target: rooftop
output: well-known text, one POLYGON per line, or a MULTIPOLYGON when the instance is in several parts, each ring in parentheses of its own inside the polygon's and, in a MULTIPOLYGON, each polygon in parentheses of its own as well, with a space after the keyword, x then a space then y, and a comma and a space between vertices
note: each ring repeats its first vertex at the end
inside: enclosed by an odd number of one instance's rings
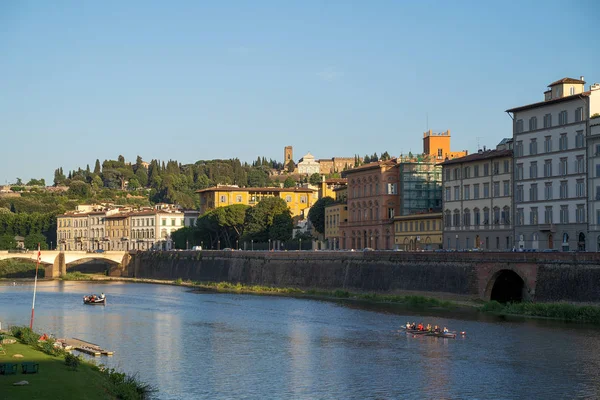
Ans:
POLYGON ((448 160, 441 163, 442 166, 476 161, 488 159, 504 157, 508 157, 512 156, 513 152, 512 150, 485 150, 462 157, 448 160))
POLYGON ((310 193, 314 192, 314 189, 304 188, 290 188, 268 187, 252 187, 242 188, 235 186, 215 186, 204 189, 197 190, 196 193, 202 193, 220 191, 230 191, 253 192, 263 193, 274 192, 297 192, 310 193))

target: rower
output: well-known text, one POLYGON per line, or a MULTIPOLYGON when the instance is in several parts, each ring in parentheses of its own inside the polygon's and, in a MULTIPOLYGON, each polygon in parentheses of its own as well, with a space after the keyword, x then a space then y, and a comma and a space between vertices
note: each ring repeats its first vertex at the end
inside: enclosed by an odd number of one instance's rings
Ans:
POLYGON ((444 327, 443 329, 443 333, 448 333, 448 331, 447 327, 444 327))
POLYGON ((427 324, 426 330, 429 331, 431 331, 431 325, 429 324, 427 324))

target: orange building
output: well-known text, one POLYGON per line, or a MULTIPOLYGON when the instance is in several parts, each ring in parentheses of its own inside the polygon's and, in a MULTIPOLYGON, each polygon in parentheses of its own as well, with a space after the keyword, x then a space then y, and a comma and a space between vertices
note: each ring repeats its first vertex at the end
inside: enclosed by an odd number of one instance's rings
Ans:
POLYGON ((443 132, 436 133, 429 130, 428 132, 424 132, 423 141, 423 153, 430 156, 434 157, 438 162, 442 162, 448 159, 463 157, 469 154, 467 150, 452 152, 450 144, 451 140, 450 130, 443 132))

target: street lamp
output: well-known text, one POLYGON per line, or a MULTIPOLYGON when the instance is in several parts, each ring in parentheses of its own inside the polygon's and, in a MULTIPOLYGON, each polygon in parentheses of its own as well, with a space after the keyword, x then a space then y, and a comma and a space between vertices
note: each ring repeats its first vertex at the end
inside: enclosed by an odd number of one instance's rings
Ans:
POLYGON ((218 250, 220 250, 220 240, 218 240, 218 250))
POLYGON ((236 250, 238 250, 239 249, 238 244, 238 239, 236 239, 236 250))
POLYGON ((253 239, 251 239, 251 249, 253 252, 253 239))
POLYGON ((203 241, 201 241, 201 249, 203 249, 203 241))
POLYGON ((189 248, 189 242, 190 241, 186 240, 186 250, 190 249, 189 248))
POLYGON ((299 251, 303 250, 302 249, 302 240, 303 239, 299 238, 299 251))
POLYGON ((268 242, 268 251, 271 251, 271 240, 269 237, 268 242))
POLYGON ((52 250, 52 241, 50 241, 50 246, 49 250, 52 250))

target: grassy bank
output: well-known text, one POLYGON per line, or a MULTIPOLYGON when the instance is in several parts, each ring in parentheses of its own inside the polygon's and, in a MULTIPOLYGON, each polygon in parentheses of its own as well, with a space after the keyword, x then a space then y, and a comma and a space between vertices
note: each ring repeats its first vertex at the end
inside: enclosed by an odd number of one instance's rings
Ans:
MULTIPOLYGON (((285 288, 255 285, 245 285, 238 283, 234 284, 226 282, 190 282, 185 284, 197 288, 204 290, 209 290, 221 292, 229 292, 249 294, 284 295, 299 297, 307 297, 333 299, 343 299, 364 301, 380 303, 387 303, 400 304, 412 307, 433 308, 443 308, 447 309, 459 307, 458 305, 449 301, 445 301, 427 297, 407 295, 405 296, 374 293, 365 293, 351 292, 343 290, 328 291, 312 289, 306 290, 295 288, 285 288)), ((180 279, 175 284, 184 284, 180 279)))
POLYGON ((1 398, 20 400, 21 399, 78 399, 95 400, 118 399, 145 399, 156 390, 132 377, 112 370, 99 367, 53 347, 51 341, 44 344, 37 343, 38 335, 27 328, 13 327, 11 334, 19 340, 15 343, 2 345, 7 355, 0 355, 0 362, 18 363, 19 372, 14 375, 0 376, 0 383, 2 381, 1 398), (20 370, 22 362, 34 362, 39 364, 39 373, 23 375, 20 370), (29 385, 16 386, 12 384, 24 380, 28 381, 29 385), (23 358, 14 358, 14 354, 21 354, 23 358))
POLYGON ((510 315, 531 317, 555 319, 567 321, 600 324, 600 307, 587 305, 577 305, 566 303, 533 303, 529 302, 517 303, 509 303, 503 304, 496 301, 485 302, 480 311, 500 315, 510 315))
MULTIPOLYGON (((27 278, 34 278, 35 274, 36 263, 32 261, 28 261, 11 259, 5 260, 0 260, 0 279, 27 278)), ((38 271, 38 278, 43 278, 45 269, 41 265, 38 271)))

